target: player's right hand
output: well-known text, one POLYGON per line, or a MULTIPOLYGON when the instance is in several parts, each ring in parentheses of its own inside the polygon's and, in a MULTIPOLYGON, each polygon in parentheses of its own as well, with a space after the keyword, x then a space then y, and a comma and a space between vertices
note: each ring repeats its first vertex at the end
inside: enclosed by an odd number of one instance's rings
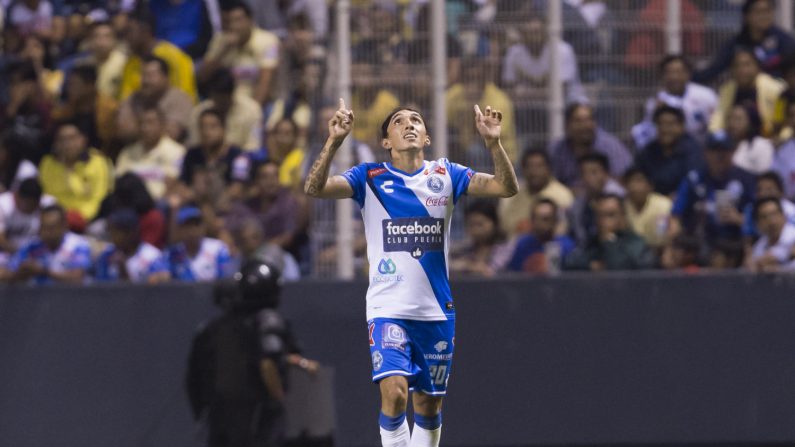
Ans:
POLYGON ((335 114, 330 120, 328 125, 330 137, 339 142, 345 139, 352 129, 354 122, 354 115, 353 111, 346 108, 344 101, 341 97, 339 100, 339 107, 335 114))

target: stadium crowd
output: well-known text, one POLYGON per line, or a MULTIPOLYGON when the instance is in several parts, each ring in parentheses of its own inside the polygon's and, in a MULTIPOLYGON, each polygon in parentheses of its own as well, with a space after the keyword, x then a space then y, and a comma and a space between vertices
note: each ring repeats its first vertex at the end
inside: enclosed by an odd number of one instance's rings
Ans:
MULTIPOLYGON (((319 207, 302 193, 303 177, 326 136, 326 123, 335 110, 335 53, 330 33, 334 3, 326 0, 2 0, 0 78, 0 280, 9 282, 210 281, 230 275, 245 260, 256 257, 279 265, 287 279, 296 280, 335 258, 334 241, 312 245, 319 207)), ((775 2, 770 0, 722 1, 715 9, 700 9, 701 2, 682 0, 684 55, 663 55, 665 1, 565 0, 563 42, 550 49, 543 1, 493 0, 447 0, 447 111, 449 118, 450 160, 480 168, 485 152, 470 120, 472 103, 503 110, 503 142, 521 178, 520 193, 500 202, 465 200, 465 238, 451 247, 451 274, 554 273, 561 270, 710 269, 788 270, 795 266, 795 121, 795 38, 774 24, 775 2), (552 50, 557 52, 566 100, 564 137, 546 142, 546 102, 552 50), (607 87, 640 85, 648 98, 631 124, 611 107, 607 87), (731 37, 719 47, 709 46, 705 27, 715 10, 734 11, 731 37), (633 30, 618 25, 628 12, 652 28, 633 30), (642 85, 650 76, 658 81, 656 92, 642 85), (587 62, 608 56, 621 62, 605 64, 587 62)), ((352 135, 354 163, 386 160, 377 133, 381 120, 400 104, 430 108, 428 0, 352 0, 352 52, 356 125, 352 135)), ((362 258, 365 245, 356 243, 356 252, 362 258)))

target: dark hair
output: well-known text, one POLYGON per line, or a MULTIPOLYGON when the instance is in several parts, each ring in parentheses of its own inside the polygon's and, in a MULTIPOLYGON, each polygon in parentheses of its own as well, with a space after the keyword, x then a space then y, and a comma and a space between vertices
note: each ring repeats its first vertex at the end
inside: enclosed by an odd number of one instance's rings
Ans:
POLYGON ((776 186, 780 192, 784 192, 784 185, 783 181, 781 177, 777 172, 773 171, 766 171, 758 176, 756 180, 757 185, 762 181, 767 180, 773 182, 776 186))
POLYGON ((223 114, 217 109, 213 108, 209 108, 202 111, 199 115, 198 120, 199 125, 205 116, 211 116, 216 117, 219 121, 222 127, 226 128, 225 118, 223 114))
POLYGON ((701 246, 699 238, 695 236, 682 233, 673 239, 673 246, 682 250, 688 253, 698 255, 701 246))
POLYGON ((586 163, 595 163, 600 165, 606 172, 610 171, 609 161, 608 157, 601 153, 593 152, 580 157, 577 161, 578 166, 581 167, 586 163))
POLYGON ((647 175, 640 167, 636 166, 632 166, 626 170, 623 175, 622 178, 625 183, 631 180, 632 177, 639 175, 641 176, 648 182, 650 181, 647 175))
POLYGON ((7 190, 10 189, 16 177, 20 165, 24 158, 23 154, 28 150, 32 149, 22 136, 10 129, 3 132, 0 136, 0 151, 5 150, 7 154, 5 165, 0 168, 0 182, 4 185, 7 190))
MULTIPOLYGON (((425 124, 425 121, 421 112, 411 107, 398 107, 393 109, 390 113, 385 119, 382 123, 381 128, 381 138, 387 138, 388 134, 388 126, 395 114, 401 111, 406 110, 419 114, 425 124)), ((426 130, 429 134, 430 132, 427 125, 426 126, 426 130)))
POLYGON ((162 73, 167 77, 169 76, 170 72, 170 68, 167 62, 163 59, 157 56, 150 54, 143 59, 143 64, 144 66, 150 63, 157 63, 162 73))
POLYGON ((148 7, 137 7, 133 14, 129 15, 129 20, 133 21, 143 26, 143 28, 153 36, 156 34, 157 26, 157 19, 156 15, 151 12, 148 7))
POLYGON ((656 124, 658 120, 661 116, 665 114, 669 114, 674 115, 679 123, 682 124, 685 122, 685 116, 683 111, 679 108, 674 107, 667 105, 661 105, 654 110, 653 117, 653 122, 656 124))
POLYGON ((759 199, 754 202, 753 209, 753 215, 754 219, 758 219, 758 214, 761 208, 765 205, 769 203, 774 203, 777 209, 783 214, 783 208, 781 204, 780 200, 772 197, 764 197, 759 199))
POLYGON ((71 71, 68 76, 72 77, 76 77, 82 80, 86 84, 91 85, 95 85, 97 81, 97 69, 94 65, 88 64, 81 64, 75 66, 71 71))
POLYGON ((66 221, 66 212, 63 207, 57 204, 53 204, 45 207, 41 210, 40 215, 42 217, 46 214, 53 213, 57 213, 63 221, 66 221))
POLYGON ((624 198, 614 193, 604 193, 599 195, 596 199, 596 203, 601 203, 608 200, 613 200, 617 201, 622 213, 624 212, 624 198))
POLYGON ((686 68, 690 72, 692 72, 692 66, 688 60, 684 56, 680 54, 669 54, 664 57, 658 64, 658 70, 661 74, 665 70, 670 63, 675 62, 681 62, 686 68))
POLYGON ((746 54, 750 55, 752 59, 761 71, 762 66, 761 62, 754 52, 753 48, 746 46, 739 46, 735 48, 732 58, 732 64, 733 64, 737 56, 741 54, 746 54))
POLYGON ((93 33, 96 29, 105 26, 110 27, 113 32, 114 36, 116 35, 115 30, 111 22, 107 20, 99 20, 101 21, 96 21, 91 23, 88 27, 89 34, 93 33))
POLYGON ((27 178, 20 183, 17 193, 19 197, 36 201, 38 203, 40 200, 43 192, 41 186, 39 182, 36 178, 27 178))
POLYGON ((232 95, 236 86, 236 81, 230 70, 224 68, 216 70, 208 81, 206 87, 208 94, 212 94, 214 93, 228 95, 232 95))
POLYGON ((260 169, 266 166, 271 165, 275 166, 278 170, 280 166, 279 163, 272 159, 268 158, 259 161, 251 168, 251 180, 255 180, 259 173, 260 169))
POLYGON ((237 9, 242 9, 247 17, 252 17, 252 10, 250 6, 246 2, 239 0, 228 0, 219 2, 220 8, 222 12, 230 12, 237 9))
POLYGON ((739 268, 742 264, 744 256, 744 244, 740 241, 722 238, 715 243, 713 248, 713 252, 720 252, 728 258, 729 265, 733 268, 739 268))
POLYGON ((534 213, 536 209, 543 205, 547 205, 553 207, 554 216, 555 215, 557 219, 559 208, 556 202, 548 198, 544 197, 539 199, 532 205, 531 210, 531 215, 534 213))
POLYGON ((551 161, 549 153, 546 150, 537 148, 528 148, 522 153, 520 161, 520 166, 524 167, 531 157, 537 156, 542 157, 545 163, 548 167, 551 166, 551 161))
POLYGON ((297 124, 292 118, 288 117, 283 117, 277 121, 274 125, 271 131, 275 130, 275 128, 284 122, 286 122, 290 124, 292 128, 293 135, 297 135, 299 131, 299 128, 297 124))
POLYGON ((571 120, 576 111, 580 108, 587 108, 588 110, 592 110, 591 106, 585 103, 579 102, 574 102, 565 107, 564 114, 564 120, 567 125, 571 120))
POLYGON ((142 179, 133 173, 128 172, 119 177, 116 181, 114 191, 111 197, 111 207, 113 210, 128 207, 134 209, 139 215, 143 215, 155 207, 155 203, 146 186, 142 179))
POLYGON ((746 0, 743 5, 741 9, 742 15, 745 16, 747 15, 751 7, 756 3, 760 1, 764 1, 769 2, 767 3, 775 8, 775 6, 772 0, 746 0))
POLYGON ((9 73, 9 80, 17 77, 19 81, 38 81, 38 75, 32 62, 28 60, 21 60, 12 63, 8 69, 9 73))
POLYGON ((155 112, 160 120, 161 122, 165 122, 166 118, 165 113, 162 108, 157 105, 152 103, 147 103, 145 101, 138 113, 138 116, 141 117, 146 113, 155 112))
POLYGON ((468 204, 465 209, 465 218, 467 218, 473 214, 479 214, 484 216, 494 223, 494 235, 491 239, 492 243, 496 243, 505 240, 505 235, 501 229, 497 208, 497 201, 490 199, 476 199, 468 204))
POLYGON ((81 123, 76 120, 70 119, 66 119, 62 120, 56 122, 54 126, 54 135, 57 135, 63 127, 75 127, 78 132, 85 137, 88 133, 81 123))

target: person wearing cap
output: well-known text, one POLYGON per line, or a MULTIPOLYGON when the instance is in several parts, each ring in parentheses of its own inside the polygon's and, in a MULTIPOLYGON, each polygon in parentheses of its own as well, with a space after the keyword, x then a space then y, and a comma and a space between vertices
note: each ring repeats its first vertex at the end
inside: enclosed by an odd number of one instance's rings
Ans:
POLYGON ((136 212, 130 208, 122 208, 112 213, 108 219, 109 232, 111 243, 99 256, 95 265, 94 278, 99 281, 129 281, 135 283, 157 284, 170 280, 168 264, 161 251, 152 245, 141 240, 139 218, 136 212))
POLYGON ((738 240, 742 237, 743 216, 741 210, 754 200, 754 176, 733 164, 734 146, 726 134, 722 132, 709 135, 707 142, 705 154, 706 168, 690 171, 680 184, 673 207, 667 237, 670 241, 684 230, 701 238, 709 244, 719 239, 738 240))
POLYGON ((201 210, 194 206, 186 206, 179 209, 176 216, 178 242, 170 247, 167 251, 167 257, 172 277, 177 280, 191 282, 200 282, 213 281, 231 276, 232 270, 232 259, 229 248, 222 240, 206 237, 206 230, 203 222, 201 210))

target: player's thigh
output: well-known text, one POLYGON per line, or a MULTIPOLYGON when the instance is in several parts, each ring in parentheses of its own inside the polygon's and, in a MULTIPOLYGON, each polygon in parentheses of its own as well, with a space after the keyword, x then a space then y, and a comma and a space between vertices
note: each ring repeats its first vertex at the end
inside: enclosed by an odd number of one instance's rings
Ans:
POLYGON ((411 348, 412 360, 420 369, 413 384, 413 390, 432 397, 440 397, 446 394, 447 384, 451 371, 454 346, 454 321, 434 321, 430 322, 415 322, 412 326, 412 344, 411 348))
POLYGON ((440 413, 442 408, 443 398, 442 396, 432 396, 419 391, 415 391, 412 396, 414 412, 423 416, 432 417, 440 413))

